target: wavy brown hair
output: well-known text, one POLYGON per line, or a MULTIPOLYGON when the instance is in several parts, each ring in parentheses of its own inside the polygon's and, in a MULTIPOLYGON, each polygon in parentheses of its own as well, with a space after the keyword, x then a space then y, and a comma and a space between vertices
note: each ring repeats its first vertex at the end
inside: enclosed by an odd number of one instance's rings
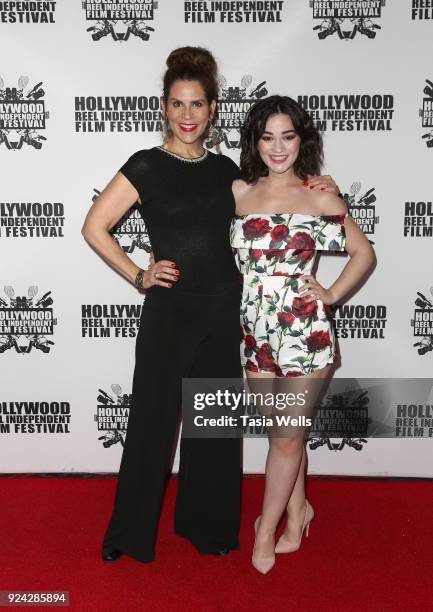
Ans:
POLYGON ((285 96, 274 95, 262 99, 255 103, 249 110, 241 130, 241 149, 240 164, 241 178, 250 184, 256 184, 259 178, 268 175, 269 170, 262 160, 258 150, 257 145, 265 130, 268 119, 275 114, 286 114, 291 118, 296 134, 300 136, 301 142, 298 156, 294 164, 294 172, 299 178, 306 180, 309 175, 319 175, 323 159, 323 145, 321 136, 309 114, 292 98, 285 96))

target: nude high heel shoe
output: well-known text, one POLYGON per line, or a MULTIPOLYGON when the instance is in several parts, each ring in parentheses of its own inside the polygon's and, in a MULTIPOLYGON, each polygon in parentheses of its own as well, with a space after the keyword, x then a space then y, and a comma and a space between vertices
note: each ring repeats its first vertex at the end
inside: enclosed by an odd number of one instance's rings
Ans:
MULTIPOLYGON (((252 564, 256 570, 263 574, 267 573, 271 570, 275 563, 275 554, 270 557, 261 557, 254 554, 256 540, 255 540, 252 558, 252 564)), ((257 540, 257 536, 258 524, 261 518, 261 515, 256 518, 254 525, 254 529, 256 538, 257 540)))
POLYGON ((293 543, 288 541, 285 533, 283 533, 279 539, 275 548, 275 553, 288 553, 297 551, 300 548, 302 536, 305 529, 307 537, 309 534, 309 528, 311 520, 314 518, 314 510, 306 498, 306 507, 304 519, 302 527, 301 533, 297 542, 293 543))

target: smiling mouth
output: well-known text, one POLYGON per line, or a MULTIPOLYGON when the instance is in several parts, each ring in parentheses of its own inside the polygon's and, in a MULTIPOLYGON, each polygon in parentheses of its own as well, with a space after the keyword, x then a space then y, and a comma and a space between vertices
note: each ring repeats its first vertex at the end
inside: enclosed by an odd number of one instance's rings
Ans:
POLYGON ((271 154, 270 158, 273 162, 278 163, 284 163, 288 158, 288 156, 287 155, 281 156, 272 156, 271 154))
POLYGON ((194 131, 197 127, 197 124, 179 124, 179 126, 181 130, 186 132, 190 132, 194 131))

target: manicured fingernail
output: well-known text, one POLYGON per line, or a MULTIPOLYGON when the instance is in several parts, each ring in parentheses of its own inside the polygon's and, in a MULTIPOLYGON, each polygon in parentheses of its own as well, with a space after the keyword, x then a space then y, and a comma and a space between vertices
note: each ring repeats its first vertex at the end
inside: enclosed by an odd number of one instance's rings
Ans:
POLYGON ((310 189, 313 189, 314 187, 315 186, 310 186, 310 189))
POLYGON ((323 191, 326 189, 323 187, 321 187, 320 190, 323 191))
POLYGON ((172 284, 170 283, 168 283, 168 287, 171 288, 172 286, 172 284))
POLYGON ((177 270, 176 270, 173 272, 177 275, 178 275, 181 273, 177 270))
POLYGON ((173 267, 175 267, 176 264, 174 263, 169 264, 173 267))

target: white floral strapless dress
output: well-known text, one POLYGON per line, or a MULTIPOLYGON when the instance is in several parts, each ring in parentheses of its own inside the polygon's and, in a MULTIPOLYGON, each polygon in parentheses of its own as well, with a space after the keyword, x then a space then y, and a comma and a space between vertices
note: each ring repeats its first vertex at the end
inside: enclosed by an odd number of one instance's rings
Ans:
POLYGON ((251 214, 235 217, 231 222, 230 239, 238 267, 244 278, 243 294, 241 308, 241 360, 244 368, 257 372, 275 372, 277 376, 300 376, 318 370, 335 361, 337 353, 334 331, 330 319, 330 309, 320 299, 308 303, 299 294, 299 289, 305 282, 297 280, 303 274, 310 274, 319 251, 345 251, 345 234, 344 221, 347 214, 329 216, 316 216, 297 213, 279 213, 275 214, 251 214))

